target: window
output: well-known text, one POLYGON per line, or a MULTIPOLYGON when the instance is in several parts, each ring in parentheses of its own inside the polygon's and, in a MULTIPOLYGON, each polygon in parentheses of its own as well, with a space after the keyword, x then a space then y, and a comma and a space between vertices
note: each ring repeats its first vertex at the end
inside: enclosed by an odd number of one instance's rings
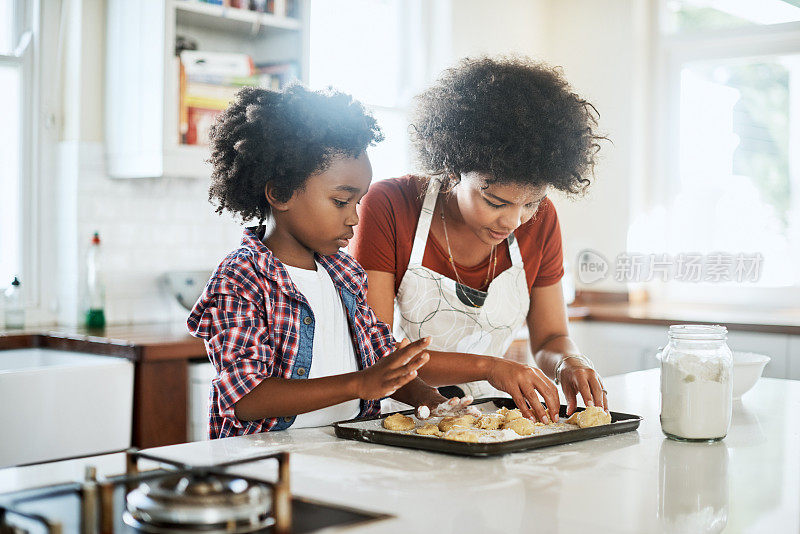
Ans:
POLYGON ((668 0, 665 7, 664 28, 667 34, 678 33, 705 32, 712 30, 744 28, 752 29, 757 26, 763 26, 800 21, 800 2, 788 0, 668 0))
POLYGON ((726 0, 672 0, 662 3, 659 51, 662 83, 659 159, 656 209, 632 226, 628 248, 678 257, 685 254, 702 255, 704 263, 713 258, 720 273, 723 261, 730 270, 725 275, 691 280, 697 284, 681 284, 671 278, 672 295, 708 297, 712 289, 725 297, 748 287, 760 289, 762 295, 769 295, 769 288, 800 288, 800 89, 800 2, 768 0, 758 2, 726 0), (744 278, 735 276, 735 265, 740 254, 758 260, 757 271, 744 278))
POLYGON ((427 65, 422 56, 424 41, 420 33, 423 4, 418 0, 312 0, 310 4, 310 40, 309 85, 316 90, 329 86, 352 95, 364 104, 374 115, 385 136, 385 140, 369 150, 375 180, 397 176, 410 172, 407 114, 412 96, 422 89, 427 65))
POLYGON ((797 151, 800 120, 791 121, 792 108, 800 107, 800 54, 693 61, 682 64, 680 71, 679 197, 673 217, 683 221, 682 244, 690 250, 739 252, 744 251, 759 251, 765 257, 760 282, 767 286, 788 286, 800 283, 796 276, 796 262, 792 262, 792 232, 799 198, 791 198, 800 185, 798 170, 790 167, 790 140, 794 138, 797 151), (707 231, 692 233, 686 223, 693 223, 707 231))
POLYGON ((3 107, 0 125, 0 194, 0 287, 7 285, 13 277, 22 273, 24 256, 22 231, 23 209, 26 190, 25 178, 33 165, 29 158, 31 123, 33 56, 32 38, 33 2, 0 0, 0 101, 3 107))

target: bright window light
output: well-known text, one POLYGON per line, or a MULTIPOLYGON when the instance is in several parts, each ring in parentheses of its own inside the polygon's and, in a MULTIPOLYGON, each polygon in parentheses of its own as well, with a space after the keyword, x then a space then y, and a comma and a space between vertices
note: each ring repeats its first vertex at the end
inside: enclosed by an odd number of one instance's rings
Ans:
POLYGON ((797 2, 789 0, 669 0, 667 3, 668 27, 669 32, 698 31, 717 29, 728 29, 746 26, 779 24, 790 22, 800 21, 800 7, 797 2))
POLYGON ((402 59, 397 12, 399 6, 397 2, 385 0, 316 0, 311 4, 310 38, 310 85, 317 89, 330 86, 351 94, 363 102, 385 107, 393 107, 398 105, 400 83, 398 77, 401 71, 402 59))
POLYGON ((310 53, 309 84, 312 89, 321 89, 329 86, 352 95, 366 106, 374 115, 385 136, 385 140, 369 150, 375 180, 398 176, 409 172, 407 113, 411 95, 416 91, 410 84, 419 78, 411 71, 425 67, 410 60, 417 47, 406 35, 404 26, 415 3, 404 0, 312 0, 310 4, 310 53))
POLYGON ((16 43, 13 43, 13 28, 12 24, 14 19, 13 0, 0 0, 0 55, 12 53, 16 43))
POLYGON ((19 226, 20 214, 19 178, 20 166, 20 134, 21 130, 20 117, 20 69, 18 65, 0 63, 0 100, 3 106, 3 118, 0 123, 0 189, 3 193, 0 197, 0 287, 7 285, 20 270, 20 230, 19 226))
POLYGON ((800 285, 800 192, 800 55, 786 55, 686 62, 680 72, 679 150, 678 177, 670 204, 652 214, 645 226, 639 226, 631 237, 634 248, 655 247, 654 252, 715 254, 759 253, 763 258, 760 277, 755 285, 766 287, 782 287, 800 285), (647 236, 665 236, 655 242, 647 236))

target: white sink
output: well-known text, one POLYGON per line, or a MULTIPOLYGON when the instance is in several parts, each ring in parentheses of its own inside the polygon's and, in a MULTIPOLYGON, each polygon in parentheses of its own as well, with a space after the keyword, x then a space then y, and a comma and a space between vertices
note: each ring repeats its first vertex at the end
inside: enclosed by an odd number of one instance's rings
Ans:
POLYGON ((36 348, 0 350, 0 467, 38 462, 123 449, 130 446, 131 439, 134 365, 130 361, 120 358, 75 352, 36 348))

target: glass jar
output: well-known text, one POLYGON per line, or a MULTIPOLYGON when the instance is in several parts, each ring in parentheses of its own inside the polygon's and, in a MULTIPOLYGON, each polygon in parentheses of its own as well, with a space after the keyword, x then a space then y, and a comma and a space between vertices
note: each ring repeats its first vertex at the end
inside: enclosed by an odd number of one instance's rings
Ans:
POLYGON ((661 353, 661 424, 664 434, 669 438, 686 441, 716 441, 725 438, 730 425, 732 405, 732 354, 726 342, 727 329, 722 326, 685 325, 674 325, 669 328, 669 343, 661 353))

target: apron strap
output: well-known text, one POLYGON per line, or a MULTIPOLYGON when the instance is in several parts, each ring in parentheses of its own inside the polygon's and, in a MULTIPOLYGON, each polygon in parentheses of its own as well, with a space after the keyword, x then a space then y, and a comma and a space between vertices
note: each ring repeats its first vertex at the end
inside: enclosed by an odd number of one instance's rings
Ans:
POLYGON ((512 235, 507 238, 508 244, 509 252, 513 266, 523 267, 523 262, 520 251, 519 246, 518 240, 513 232, 512 235))
POLYGON ((441 184, 438 178, 431 178, 428 184, 426 193, 420 214, 415 235, 409 262, 409 266, 421 266, 429 233, 436 201, 440 188, 441 184))

